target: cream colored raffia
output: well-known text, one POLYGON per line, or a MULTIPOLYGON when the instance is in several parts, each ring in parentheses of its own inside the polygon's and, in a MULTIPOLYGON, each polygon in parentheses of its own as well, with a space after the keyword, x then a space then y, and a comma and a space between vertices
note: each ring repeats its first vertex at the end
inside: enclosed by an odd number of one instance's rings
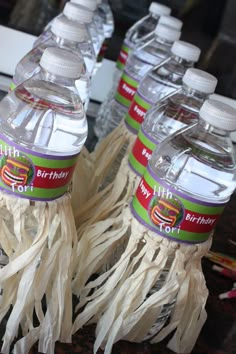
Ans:
POLYGON ((72 272, 72 264, 76 255, 77 241, 76 230, 69 196, 64 196, 54 201, 46 202, 31 202, 27 199, 17 198, 0 192, 0 206, 1 210, 0 217, 0 243, 10 262, 0 270, 0 286, 3 290, 0 309, 0 322, 9 311, 7 320, 1 353, 8 354, 12 343, 18 335, 20 328, 23 334, 14 345, 14 354, 27 354, 34 343, 39 340, 38 350, 43 353, 54 354, 55 341, 71 342, 72 316, 72 294, 71 290, 72 272))
POLYGON ((98 270, 104 256, 108 259, 107 250, 109 246, 111 251, 109 255, 114 265, 109 269, 101 274, 94 280, 89 282, 78 295, 80 296, 80 302, 77 308, 78 314, 73 326, 73 333, 86 324, 93 322, 97 323, 95 348, 95 354, 101 345, 105 348, 105 354, 110 354, 114 343, 122 339, 138 342, 154 337, 153 342, 159 341, 176 329, 175 335, 168 345, 178 353, 187 353, 194 345, 198 335, 206 319, 206 314, 204 309, 207 296, 207 291, 204 278, 201 269, 201 259, 209 249, 211 241, 196 245, 180 244, 157 235, 139 223, 132 215, 127 204, 121 214, 112 220, 98 223, 101 233, 98 238, 94 227, 89 235, 95 237, 91 253, 85 256, 82 262, 87 262, 84 269, 88 266, 94 269, 94 273, 98 270), (153 327, 165 304, 173 303, 175 301, 175 309, 171 314, 167 326, 161 329, 156 338, 153 327), (120 257, 114 261, 115 248, 119 245, 119 241, 127 239, 127 244, 120 257), (169 269, 164 284, 159 288, 160 276, 166 268, 169 269), (97 254, 99 260, 94 263, 97 254), (149 293, 156 286, 156 291, 149 293), (112 243, 114 247, 110 247, 110 243, 112 243))
POLYGON ((102 265, 107 263, 118 242, 122 243, 124 238, 116 239, 117 229, 112 237, 109 233, 109 239, 106 239, 107 235, 106 231, 110 229, 116 222, 116 217, 121 214, 124 207, 133 195, 139 183, 140 179, 130 168, 128 164, 128 153, 123 158, 115 179, 105 188, 99 192, 84 205, 80 209, 77 217, 81 225, 78 229, 78 237, 79 241, 77 251, 77 257, 74 266, 73 292, 79 297, 80 290, 89 279, 102 265), (91 250, 87 256, 84 243, 86 244, 87 249, 91 250))
POLYGON ((97 200, 97 192, 107 185, 106 181, 109 176, 109 182, 112 182, 115 177, 113 173, 114 169, 114 164, 123 147, 127 145, 134 134, 129 133, 123 122, 121 124, 99 143, 94 151, 89 153, 84 146, 79 157, 75 172, 73 176, 72 189, 72 204, 76 222, 78 227, 82 223, 81 221, 80 213, 86 214, 86 209, 90 208, 86 204, 88 200, 95 198, 95 204, 97 200), (81 212, 81 206, 85 206, 84 207, 81 212))

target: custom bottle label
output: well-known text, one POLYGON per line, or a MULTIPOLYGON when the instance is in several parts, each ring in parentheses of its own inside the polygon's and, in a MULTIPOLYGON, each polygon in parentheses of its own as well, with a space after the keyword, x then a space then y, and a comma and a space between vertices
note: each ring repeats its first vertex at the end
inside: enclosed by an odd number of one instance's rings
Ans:
POLYGON ((124 68, 130 52, 132 50, 131 46, 129 46, 124 40, 124 43, 122 45, 118 58, 116 64, 116 66, 119 70, 123 71, 124 68))
POLYGON ((125 117, 125 122, 128 129, 135 133, 137 133, 140 127, 140 126, 144 120, 145 115, 147 111, 151 107, 153 103, 144 97, 137 91, 131 104, 128 112, 125 117))
POLYGON ((0 135, 0 189, 4 190, 9 193, 14 194, 20 197, 27 198, 33 200, 40 200, 44 201, 56 199, 61 196, 66 192, 74 171, 78 155, 66 156, 54 156, 37 153, 12 142, 2 135, 0 135))
POLYGON ((225 204, 210 203, 188 196, 188 195, 173 188, 158 177, 148 166, 134 196, 131 207, 133 215, 144 225, 153 231, 164 237, 177 241, 189 243, 200 243, 206 241, 209 237, 215 226, 217 221, 224 210, 225 204))
POLYGON ((139 82, 128 73, 125 71, 122 76, 119 82, 117 90, 115 96, 115 100, 122 105, 128 108, 129 108, 130 105, 133 99, 137 89, 139 82))
POLYGON ((132 150, 129 156, 129 163, 134 172, 140 176, 144 174, 147 164, 151 157, 154 150, 158 143, 155 139, 145 132, 141 126, 137 138, 135 142, 132 150))

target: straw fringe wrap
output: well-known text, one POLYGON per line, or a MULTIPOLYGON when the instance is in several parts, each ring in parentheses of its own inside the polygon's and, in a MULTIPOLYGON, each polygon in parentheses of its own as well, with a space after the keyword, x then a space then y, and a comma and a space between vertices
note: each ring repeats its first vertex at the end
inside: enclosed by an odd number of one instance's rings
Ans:
POLYGON ((13 354, 27 354, 35 342, 39 340, 38 351, 44 353, 53 354, 56 340, 71 343, 72 315, 72 294, 71 289, 73 260, 76 255, 77 239, 70 198, 66 195, 54 201, 46 202, 30 202, 29 200, 10 196, 4 193, 0 193, 0 223, 1 227, 0 238, 1 247, 9 258, 9 263, 0 270, 0 286, 3 290, 0 309, 0 321, 2 322, 4 317, 7 313, 6 327, 1 350, 2 354, 8 354, 13 342, 18 335, 20 327, 24 336, 15 343, 13 354), (37 319, 35 325, 35 315, 37 319))
MULTIPOLYGON (((94 206, 94 202, 95 198, 92 198, 86 206, 90 206, 89 211, 90 219, 85 222, 78 230, 78 237, 79 241, 77 249, 77 261, 74 266, 75 271, 73 283, 73 293, 79 297, 81 290, 92 275, 98 271, 104 264, 106 265, 118 244, 126 243, 125 233, 122 237, 121 234, 117 237, 118 232, 116 229, 107 239, 107 233, 113 225, 117 223, 124 207, 130 199, 133 196, 140 181, 140 177, 135 174, 130 168, 128 164, 128 156, 126 155, 123 159, 119 170, 113 183, 109 184, 109 192, 104 200, 97 199, 98 204, 94 206)), ((81 210, 81 216, 83 213, 81 210)))
POLYGON ((122 172, 119 181, 121 185, 119 190, 116 183, 116 188, 114 191, 114 180, 117 179, 117 171, 120 166, 122 154, 128 154, 132 146, 135 139, 135 135, 129 132, 123 121, 121 124, 105 138, 98 145, 94 152, 90 154, 84 148, 79 158, 73 179, 72 198, 72 204, 76 225, 77 227, 84 226, 88 223, 91 224, 95 221, 102 220, 107 217, 106 213, 113 204, 118 201, 126 185, 124 178, 126 178, 122 172))
MULTIPOLYGON (((128 204, 121 214, 112 220, 113 224, 104 233, 104 251, 107 243, 112 239, 118 240, 127 237, 127 245, 120 257, 111 268, 102 274, 95 280, 88 283, 80 295, 80 302, 77 308, 78 314, 73 326, 73 333, 88 323, 97 322, 96 338, 94 349, 95 354, 101 345, 105 347, 105 354, 110 354, 114 343, 122 339, 136 342, 140 342, 150 337, 150 331, 161 313, 163 305, 175 302, 175 306, 172 312, 167 325, 162 328, 155 338, 152 332, 153 342, 158 342, 175 330, 175 334, 169 344, 170 348, 178 353, 189 353, 194 346, 199 333, 206 319, 205 304, 208 294, 201 268, 201 260, 211 246, 211 239, 204 243, 195 245, 182 244, 166 239, 151 231, 136 220, 131 213, 128 204), (162 287, 153 293, 149 292, 159 283, 161 274, 165 268, 169 268, 168 274, 162 287)), ((102 229, 106 221, 99 225, 102 229)), ((102 257, 98 256, 102 261, 102 257)))
POLYGON ((117 159, 122 149, 126 149, 129 150, 133 143, 135 136, 128 131, 123 121, 121 124, 97 145, 96 149, 90 154, 84 147, 79 157, 75 172, 73 176, 72 189, 72 205, 77 228, 89 220, 95 214, 91 212, 91 205, 94 209, 104 200, 108 198, 112 187, 111 184, 114 180, 115 177, 114 172, 114 164, 117 164, 117 159))

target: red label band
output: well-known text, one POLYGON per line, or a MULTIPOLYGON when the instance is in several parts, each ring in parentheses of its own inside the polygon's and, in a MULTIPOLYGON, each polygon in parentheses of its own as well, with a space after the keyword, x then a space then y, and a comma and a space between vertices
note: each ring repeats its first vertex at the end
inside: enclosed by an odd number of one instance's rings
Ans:
POLYGON ((128 58, 128 53, 122 49, 121 49, 118 59, 118 60, 121 64, 125 65, 128 58))
POLYGON ((136 87, 128 83, 127 80, 126 81, 122 75, 122 79, 121 77, 117 90, 117 93, 122 97, 131 102, 132 101, 137 89, 136 87))
POLYGON ((139 130, 138 135, 133 147, 132 151, 129 156, 129 163, 132 168, 138 175, 142 176, 151 157, 154 150, 158 143, 159 142, 152 137, 147 133, 144 130, 142 126, 139 130))
POLYGON ((154 152, 141 142, 138 136, 133 147, 132 152, 133 155, 136 160, 144 167, 146 167, 152 155, 152 152, 154 152))
POLYGON ((128 115, 134 120, 140 124, 142 124, 144 120, 145 115, 147 111, 147 109, 146 109, 137 103, 137 102, 134 97, 134 99, 129 109, 128 115))
POLYGON ((39 188, 59 188, 64 186, 64 185, 69 183, 72 178, 75 167, 76 166, 74 166, 67 168, 59 168, 55 169, 49 168, 43 168, 36 166, 35 165, 35 170, 34 187, 39 188))

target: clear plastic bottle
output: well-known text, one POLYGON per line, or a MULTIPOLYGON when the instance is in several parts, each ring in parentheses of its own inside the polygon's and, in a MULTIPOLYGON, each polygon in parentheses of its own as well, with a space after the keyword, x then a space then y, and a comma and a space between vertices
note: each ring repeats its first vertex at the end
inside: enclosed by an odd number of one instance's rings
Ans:
POLYGON ((56 18, 65 17, 81 25, 84 25, 86 29, 86 35, 85 40, 81 46, 81 51, 83 55, 85 55, 87 69, 90 74, 90 76, 94 75, 95 70, 96 60, 95 47, 97 46, 98 38, 96 31, 89 25, 92 23, 93 13, 87 9, 81 6, 67 2, 64 8, 62 13, 52 20, 46 27, 44 31, 37 39, 34 43, 34 48, 41 44, 51 36, 51 31, 52 25, 56 18))
POLYGON ((108 2, 108 0, 97 0, 97 10, 103 20, 103 26, 106 39, 107 38, 111 38, 114 31, 114 19, 112 11, 110 6, 108 2))
MULTIPOLYGON (((70 0, 71 3, 81 6, 87 9, 93 13, 92 21, 89 26, 90 33, 92 38, 96 36, 96 42, 94 41, 93 40, 96 57, 98 57, 98 55, 102 46, 105 36, 103 24, 103 20, 102 19, 96 10, 97 7, 96 0, 70 0)), ((97 68, 101 66, 100 65, 98 66, 97 64, 97 68)))
POLYGON ((183 83, 182 87, 167 98, 160 102, 152 109, 147 112, 145 119, 140 128, 132 150, 129 156, 129 163, 133 171, 138 175, 142 176, 146 168, 154 150, 158 144, 177 131, 185 127, 197 123, 199 110, 207 96, 214 93, 217 83, 217 79, 208 73, 198 69, 190 68, 180 80, 179 85, 182 81, 183 83))
POLYGON ((120 122, 127 112, 138 87, 139 83, 149 70, 158 65, 158 64, 170 56, 170 49, 173 44, 173 42, 180 38, 181 32, 179 31, 164 25, 158 24, 155 31, 155 37, 146 44, 134 51, 129 57, 126 64, 124 72, 119 82, 115 96, 113 100, 111 100, 108 113, 104 120, 103 130, 99 137, 101 139, 113 130, 120 122))
MULTIPOLYGON (((154 150, 156 146, 180 129, 196 124, 198 121, 198 117, 199 111, 205 99, 214 92, 217 83, 217 79, 208 73, 198 69, 190 68, 186 72, 182 80, 182 75, 179 85, 180 88, 170 95, 159 102, 153 110, 148 111, 144 121, 141 126, 136 140, 129 156, 129 166, 136 175, 142 177, 154 150)), ((113 258, 118 260, 125 247, 126 246, 122 245, 113 258)))
POLYGON ((158 24, 162 24, 168 26, 177 30, 181 30, 183 25, 183 22, 179 19, 175 17, 168 15, 161 15, 159 19, 158 24))
MULTIPOLYGON (((182 242, 190 244, 196 244, 206 241, 212 234, 218 220, 236 185, 236 166, 234 150, 229 133, 236 130, 236 110, 220 102, 212 100, 206 100, 202 106, 199 114, 200 118, 198 124, 190 128, 181 130, 158 146, 154 152, 133 199, 131 208, 134 216, 142 223, 162 237, 175 241, 177 245, 182 242), (149 194, 146 199, 142 192, 144 186, 149 194)), ((162 312, 146 338, 150 338, 157 334, 166 322, 174 307, 174 301, 163 306, 162 312)), ((165 284, 171 265, 170 263, 162 274, 154 289, 149 293, 157 291, 165 284)))
POLYGON ((151 2, 149 9, 149 13, 134 24, 127 32, 123 43, 121 49, 117 62, 117 68, 122 71, 123 71, 125 65, 129 55, 136 46, 137 44, 141 44, 145 41, 145 37, 150 35, 155 29, 158 23, 160 16, 164 15, 168 15, 171 13, 171 9, 164 5, 155 2, 151 2))
POLYGON ((66 193, 73 173, 78 155, 84 144, 87 137, 87 122, 83 106, 75 85, 75 81, 80 75, 82 64, 78 59, 77 55, 64 49, 51 47, 46 49, 40 61, 41 70, 32 78, 23 82, 0 101, 1 153, 2 157, 1 164, 0 189, 8 193, 12 193, 20 197, 35 200, 50 200, 55 199, 66 193))
POLYGON ((97 0, 97 11, 103 22, 103 27, 105 38, 103 42, 102 46, 98 55, 98 61, 102 61, 109 45, 109 43, 114 31, 114 21, 113 14, 107 0, 97 0))
POLYGON ((14 84, 17 86, 35 74, 40 70, 39 62, 44 51, 47 47, 60 47, 71 51, 78 55, 78 61, 83 65, 80 78, 76 82, 76 86, 86 110, 89 99, 89 92, 91 84, 90 74, 89 73, 86 66, 85 61, 88 62, 91 58, 86 51, 83 50, 83 45, 86 39, 86 30, 84 25, 80 25, 76 22, 70 20, 64 16, 55 19, 52 25, 51 34, 46 40, 33 49, 23 57, 16 67, 13 79, 14 84))
POLYGON ((142 80, 139 85, 125 118, 125 122, 129 130, 135 134, 138 132, 140 125, 143 121, 146 113, 152 106, 165 96, 170 94, 181 87, 182 83, 182 79, 187 69, 193 67, 195 63, 199 60, 200 52, 199 48, 187 42, 181 41, 179 40, 174 43, 171 49, 171 55, 166 63, 160 64, 160 66, 153 68, 142 80))
POLYGON ((113 75, 112 86, 106 98, 101 105, 96 118, 95 129, 95 133, 99 138, 102 131, 106 116, 109 110, 109 106, 110 102, 114 97, 118 84, 125 66, 128 57, 134 49, 142 45, 150 40, 161 16, 170 14, 171 10, 170 8, 164 5, 157 3, 152 2, 149 8, 149 14, 144 17, 135 23, 127 32, 119 54, 117 61, 115 70, 113 75))

